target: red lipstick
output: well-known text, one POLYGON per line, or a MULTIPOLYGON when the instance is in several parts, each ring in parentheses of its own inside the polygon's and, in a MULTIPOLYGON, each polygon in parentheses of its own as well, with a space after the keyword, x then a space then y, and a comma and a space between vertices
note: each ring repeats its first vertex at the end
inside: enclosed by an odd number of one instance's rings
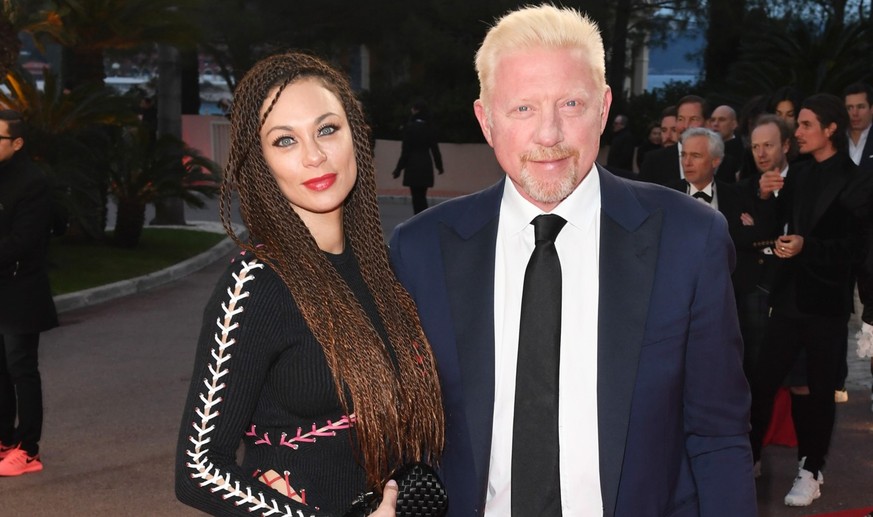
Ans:
POLYGON ((336 181, 337 175, 336 173, 330 173, 319 177, 308 180, 303 183, 308 189, 316 191, 322 191, 327 189, 333 185, 336 181))

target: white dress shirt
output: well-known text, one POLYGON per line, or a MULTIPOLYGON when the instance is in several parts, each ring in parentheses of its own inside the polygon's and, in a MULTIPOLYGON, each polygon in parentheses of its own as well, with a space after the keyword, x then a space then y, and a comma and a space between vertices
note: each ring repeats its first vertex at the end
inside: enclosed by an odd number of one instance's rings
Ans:
MULTIPOLYGON (((597 402, 597 336, 599 284, 600 186, 598 171, 593 167, 573 193, 551 212, 568 220, 555 242, 562 269, 562 303, 559 396, 559 447, 562 508, 564 517, 602 515, 603 508, 600 489, 597 402)), ((501 204, 496 247, 494 301, 495 349, 495 394, 490 465, 485 512, 486 517, 505 517, 511 515, 511 472, 515 385, 521 304, 524 274, 535 244, 533 218, 544 213, 522 197, 507 178, 501 204)))
POLYGON ((856 145, 849 134, 848 140, 849 144, 849 153, 852 160, 858 166, 863 156, 863 151, 867 141, 871 126, 868 126, 861 134, 856 145))
POLYGON ((709 202, 701 198, 695 198, 700 202, 705 204, 716 210, 718 209, 718 203, 715 183, 712 181, 705 187, 699 190, 692 184, 688 183, 687 193, 692 196, 698 192, 702 192, 711 197, 711 201, 709 202))

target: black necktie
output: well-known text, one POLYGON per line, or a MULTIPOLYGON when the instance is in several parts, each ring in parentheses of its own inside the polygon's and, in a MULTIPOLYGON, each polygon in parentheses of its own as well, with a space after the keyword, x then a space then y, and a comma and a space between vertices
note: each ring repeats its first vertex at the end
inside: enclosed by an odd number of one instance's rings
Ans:
POLYGON ((712 196, 708 194, 703 191, 698 191, 691 196, 695 198, 701 199, 710 204, 712 200, 712 196))
POLYGON ((557 215, 540 215, 534 219, 536 244, 525 273, 521 309, 517 364, 512 450, 511 495, 512 517, 525 517, 537 515, 561 516, 558 427, 558 394, 561 312, 561 268, 554 242, 566 221, 557 215))

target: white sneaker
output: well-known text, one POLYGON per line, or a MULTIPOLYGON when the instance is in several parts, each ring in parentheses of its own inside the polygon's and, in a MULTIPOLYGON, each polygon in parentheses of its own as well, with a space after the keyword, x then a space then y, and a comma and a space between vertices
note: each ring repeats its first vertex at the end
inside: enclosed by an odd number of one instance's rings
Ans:
POLYGON ((793 485, 789 493, 785 496, 784 503, 788 506, 808 506, 821 495, 820 487, 823 483, 823 477, 820 471, 818 474, 819 479, 815 479, 812 472, 801 469, 794 481, 793 485))

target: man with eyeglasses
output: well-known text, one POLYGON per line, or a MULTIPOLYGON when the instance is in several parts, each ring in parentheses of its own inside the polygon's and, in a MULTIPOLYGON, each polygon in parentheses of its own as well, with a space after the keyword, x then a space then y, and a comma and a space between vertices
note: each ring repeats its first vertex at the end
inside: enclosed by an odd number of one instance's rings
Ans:
POLYGON ((56 327, 58 323, 47 274, 47 250, 52 210, 49 184, 46 175, 26 156, 23 121, 20 112, 0 109, 0 476, 13 476, 40 471, 44 468, 38 456, 43 416, 41 380, 38 368, 38 348, 40 332, 56 327))

